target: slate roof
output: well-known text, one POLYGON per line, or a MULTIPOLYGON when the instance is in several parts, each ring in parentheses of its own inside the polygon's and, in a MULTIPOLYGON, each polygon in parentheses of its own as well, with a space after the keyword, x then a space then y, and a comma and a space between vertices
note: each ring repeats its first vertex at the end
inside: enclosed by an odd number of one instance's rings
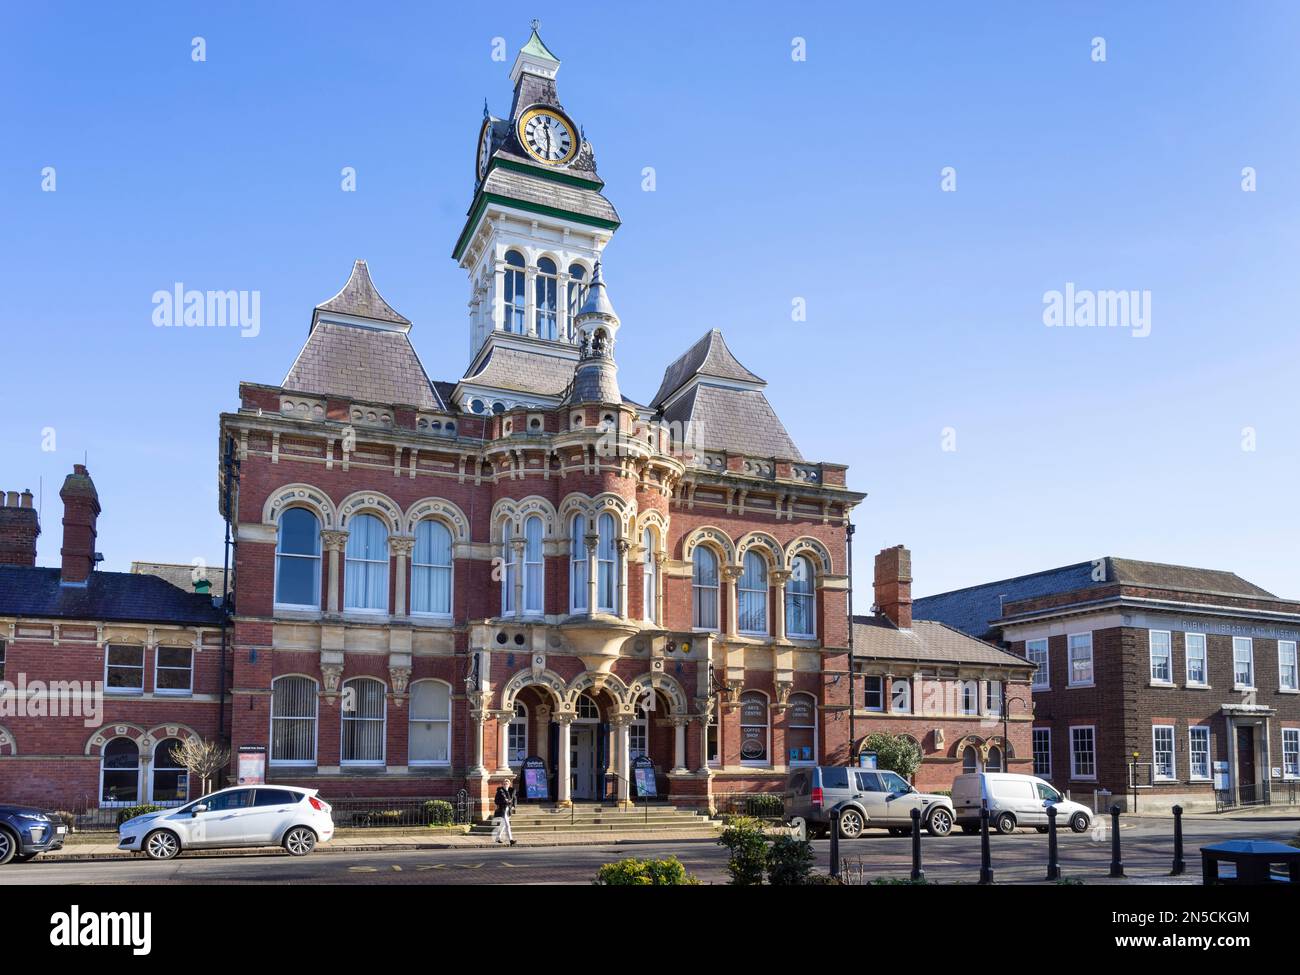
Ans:
POLYGON ((359 259, 354 262, 351 274, 346 284, 335 296, 316 306, 316 311, 325 311, 399 325, 411 325, 410 321, 395 311, 378 292, 371 280, 366 262, 359 259))
POLYGON ((699 450, 729 451, 762 457, 776 457, 798 461, 804 459, 761 390, 741 390, 701 383, 672 403, 662 416, 667 423, 681 423, 687 443, 699 450))
MULTIPOLYGON (((535 176, 499 167, 491 169, 482 185, 483 192, 519 200, 619 224, 620 219, 612 203, 597 191, 564 184, 540 175, 535 176)), ((518 157, 511 157, 523 162, 528 161, 518 157)))
POLYGON ((490 350, 477 372, 465 376, 462 382, 498 389, 504 389, 550 396, 559 396, 565 393, 574 376, 575 363, 573 359, 547 354, 541 350, 527 351, 498 346, 490 350))
POLYGON ((854 657, 871 657, 929 663, 955 663, 980 665, 1017 666, 1028 669, 1034 668, 1025 658, 970 636, 942 623, 928 620, 914 620, 912 630, 901 630, 886 616, 854 616, 854 657))
POLYGON ((685 353, 671 364, 665 371, 661 385, 651 402, 653 406, 660 407, 665 400, 678 390, 695 375, 711 376, 720 378, 766 385, 765 381, 742 365, 730 351, 720 330, 713 329, 699 340, 685 353))
POLYGON ((218 626, 223 618, 209 596, 184 591, 154 575, 93 571, 86 586, 61 586, 60 581, 61 570, 56 568, 0 566, 0 615, 35 618, 151 622, 218 626))
POLYGON ((1089 561, 921 598, 914 601, 914 614, 943 622, 974 636, 987 637, 994 631, 993 622, 1003 617, 1003 604, 1021 600, 1120 584, 1145 587, 1259 598, 1278 598, 1230 572, 1106 557, 1104 581, 1093 581, 1094 562, 1089 561))
POLYGON ((441 399, 436 393, 406 333, 320 321, 312 331, 281 386, 299 392, 331 395, 366 402, 387 404, 400 403, 423 409, 441 410, 445 408, 441 399))

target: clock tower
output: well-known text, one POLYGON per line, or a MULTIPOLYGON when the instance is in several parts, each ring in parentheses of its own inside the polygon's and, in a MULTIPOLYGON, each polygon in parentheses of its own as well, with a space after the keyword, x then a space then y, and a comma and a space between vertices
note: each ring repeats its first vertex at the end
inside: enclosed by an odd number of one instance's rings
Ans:
MULTIPOLYGON (((473 411, 475 402, 494 402, 483 387, 491 382, 489 363, 516 360, 525 355, 551 360, 541 368, 570 376, 579 357, 580 334, 577 321, 603 249, 619 225, 618 213, 602 193, 604 185, 597 172, 593 150, 582 129, 559 101, 556 84, 560 61, 541 40, 534 21, 531 36, 517 56, 510 75, 515 91, 506 117, 493 116, 486 103, 475 143, 474 191, 467 218, 452 255, 469 275, 470 350, 473 360, 456 393, 462 407, 473 411)), ((543 385, 535 390, 516 390, 511 402, 545 405, 558 401, 558 392, 543 385)))

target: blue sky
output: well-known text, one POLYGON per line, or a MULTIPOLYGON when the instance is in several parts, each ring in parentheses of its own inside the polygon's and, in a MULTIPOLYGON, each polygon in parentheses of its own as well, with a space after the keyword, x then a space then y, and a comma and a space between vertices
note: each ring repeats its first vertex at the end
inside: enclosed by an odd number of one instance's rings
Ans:
MULTIPOLYGON (((709 328, 721 327, 737 357, 770 382, 769 396, 807 458, 849 463, 852 485, 870 495, 856 512, 859 565, 887 544, 911 546, 918 595, 1109 554, 1233 570, 1276 593, 1300 598, 1295 496, 1300 460, 1295 384, 1298 228, 1300 6, 1288 3, 892 4, 504 4, 469 10, 434 4, 19 5, 7 13, 0 69, 0 212, 6 403, 0 418, 0 488, 45 487, 40 562, 58 564, 61 478, 87 455, 103 502, 99 542, 110 570, 136 559, 221 562, 216 490, 218 412, 236 407, 239 380, 279 383, 305 337, 312 307, 341 287, 354 257, 366 257, 381 293, 415 323, 411 340, 435 378, 456 379, 467 364, 466 282, 449 255, 470 200, 475 139, 485 95, 498 115, 510 108, 509 63, 491 60, 493 37, 506 38, 512 60, 532 17, 563 64, 558 81, 564 106, 585 128, 624 224, 606 252, 606 280, 621 315, 620 380, 629 396, 648 398, 667 363, 709 328), (151 295, 174 286, 261 291, 261 332, 154 328, 151 295), (1044 326, 1043 293, 1076 288, 1151 292, 1151 333, 1044 326), (356 167, 357 192, 340 191, 342 167, 356 167), (192 37, 206 39, 207 62, 191 61, 192 37), (56 192, 41 192, 42 168, 55 167, 56 192), (1257 191, 1241 191, 1243 167, 1256 169, 1257 191), (956 193, 940 189, 945 166, 956 168, 956 193), (791 60, 793 37, 806 38, 807 60, 791 60), (806 299, 807 321, 791 321, 793 299, 806 299), (642 191, 643 167, 656 168, 656 191, 642 191), (1105 38, 1106 61, 1092 61, 1092 38, 1105 38)), ((859 611, 870 605, 869 570, 858 577, 859 611)))

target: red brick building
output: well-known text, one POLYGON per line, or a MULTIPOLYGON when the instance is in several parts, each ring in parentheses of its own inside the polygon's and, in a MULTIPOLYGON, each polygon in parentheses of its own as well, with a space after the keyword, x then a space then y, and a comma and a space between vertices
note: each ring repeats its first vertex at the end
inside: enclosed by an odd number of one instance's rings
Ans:
POLYGON ((1300 601, 1279 598, 1233 573, 1109 557, 921 599, 922 611, 970 633, 1001 641, 1014 652, 1035 662, 1033 748, 1035 771, 1085 801, 1098 789, 1110 793, 1103 802, 1199 806, 1223 803, 1294 802, 1300 777, 1300 672, 1296 655, 1300 636, 1300 601))

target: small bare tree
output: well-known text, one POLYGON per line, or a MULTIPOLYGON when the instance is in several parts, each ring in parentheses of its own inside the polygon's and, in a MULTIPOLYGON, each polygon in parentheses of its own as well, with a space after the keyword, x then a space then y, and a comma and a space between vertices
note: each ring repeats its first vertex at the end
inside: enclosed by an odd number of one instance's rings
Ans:
POLYGON ((187 739, 172 748, 170 753, 172 758, 191 775, 196 777, 202 782, 202 794, 206 794, 210 789, 211 782, 217 773, 228 765, 230 758, 230 750, 222 745, 204 740, 196 736, 187 739))

